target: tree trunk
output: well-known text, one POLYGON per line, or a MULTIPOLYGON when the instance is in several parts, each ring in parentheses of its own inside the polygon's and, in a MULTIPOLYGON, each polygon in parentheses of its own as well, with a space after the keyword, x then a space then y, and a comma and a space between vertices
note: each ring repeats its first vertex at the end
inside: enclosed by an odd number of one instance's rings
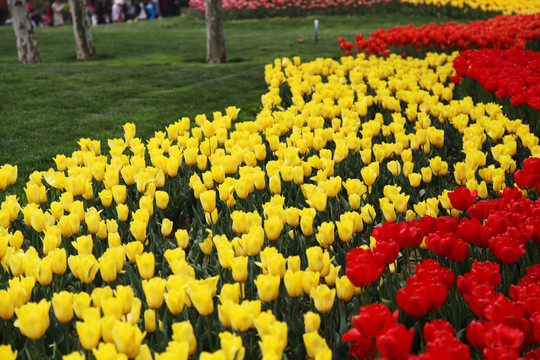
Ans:
POLYGON ((76 51, 78 60, 91 60, 96 58, 96 54, 91 29, 91 22, 89 17, 87 14, 84 0, 69 0, 69 3, 71 11, 76 48, 76 51))
POLYGON ((24 64, 29 63, 38 63, 43 61, 42 57, 29 15, 27 6, 25 0, 7 0, 8 6, 11 16, 14 30, 17 41, 17 47, 19 62, 24 64))
POLYGON ((207 45, 207 63, 223 63, 227 61, 223 20, 222 0, 205 0, 206 12, 205 10, 207 45))

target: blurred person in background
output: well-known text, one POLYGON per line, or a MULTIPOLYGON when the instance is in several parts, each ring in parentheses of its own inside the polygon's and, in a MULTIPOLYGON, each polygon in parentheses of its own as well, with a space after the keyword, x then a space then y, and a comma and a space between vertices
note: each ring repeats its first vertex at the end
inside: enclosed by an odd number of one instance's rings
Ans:
POLYGON ((65 22, 64 17, 62 12, 65 6, 65 4, 59 4, 59 0, 54 0, 51 6, 53 23, 54 26, 60 26, 64 24, 65 22))

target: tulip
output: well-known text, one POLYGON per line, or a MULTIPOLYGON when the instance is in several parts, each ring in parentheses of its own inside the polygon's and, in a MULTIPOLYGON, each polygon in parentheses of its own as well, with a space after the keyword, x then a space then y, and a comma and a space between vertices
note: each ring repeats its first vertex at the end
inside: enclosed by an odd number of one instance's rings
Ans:
POLYGON ((111 190, 114 201, 118 204, 122 204, 125 202, 126 198, 126 186, 124 185, 114 185, 111 190))
POLYGON ((316 234, 316 238, 319 244, 324 247, 326 248, 331 245, 332 245, 334 241, 334 237, 335 227, 333 222, 323 222, 318 228, 318 233, 316 234))
POLYGON ((326 342, 327 341, 316 332, 309 332, 303 334, 303 340, 306 347, 307 354, 313 359, 318 358, 326 359, 330 359, 332 353, 326 342))
POLYGON ((116 206, 117 216, 118 220, 123 222, 126 221, 129 215, 129 208, 127 205, 123 204, 119 204, 116 206))
POLYGON ((0 357, 1 359, 10 360, 16 360, 16 359, 18 352, 17 350, 13 351, 11 348, 11 345, 0 345, 0 357))
POLYGON ((14 313, 14 306, 12 298, 12 295, 6 290, 1 289, 3 290, 0 290, 0 317, 4 320, 10 320, 12 317, 14 313))
POLYGON ((241 288, 240 283, 237 282, 233 284, 224 284, 221 290, 219 297, 221 303, 229 302, 229 301, 235 304, 239 304, 240 294, 241 288))
POLYGON ((155 277, 149 280, 142 280, 143 291, 144 291, 148 306, 153 309, 157 309, 162 305, 163 301, 163 295, 166 284, 166 280, 158 277, 155 277))
POLYGON ((122 300, 118 298, 112 297, 108 297, 110 298, 102 299, 100 305, 101 305, 101 309, 105 317, 106 316, 113 316, 118 320, 120 320, 123 314, 123 307, 122 300))
POLYGON ((172 339, 177 342, 187 342, 189 345, 189 355, 192 355, 195 351, 197 347, 197 341, 194 334, 192 324, 188 321, 181 322, 172 324, 172 329, 173 333, 172 335, 172 339))
POLYGON ((314 313, 310 311, 309 311, 304 314, 305 332, 305 333, 316 332, 319 330, 321 321, 320 316, 316 313, 314 313))
POLYGON ((327 285, 323 284, 311 290, 310 295, 314 301, 316 309, 321 313, 325 313, 330 311, 333 305, 336 293, 336 289, 331 290, 327 285))
POLYGON ((207 190, 201 194, 200 199, 202 205, 205 212, 208 213, 212 213, 216 208, 216 192, 213 190, 207 190))
POLYGON ((163 191, 156 191, 155 196, 156 205, 158 208, 163 210, 167 208, 169 201, 169 195, 167 192, 163 191))
POLYGON ((139 221, 135 221, 135 220, 130 223, 130 231, 134 239, 140 242, 144 242, 147 236, 147 225, 145 222, 139 221))
POLYGON ((44 286, 49 285, 52 281, 52 266, 51 262, 49 258, 45 258, 40 261, 36 262, 35 271, 36 278, 40 285, 44 286))
POLYGON ((276 299, 279 293, 280 276, 274 275, 269 275, 271 274, 266 275, 260 274, 255 281, 258 292, 259 299, 264 302, 268 302, 276 299))
POLYGON ((320 212, 324 212, 326 208, 327 204, 327 196, 326 192, 324 192, 318 191, 311 195, 311 197, 306 200, 309 205, 314 209, 320 212))
POLYGON ((38 303, 29 303, 14 310, 18 318, 14 321, 14 326, 19 328, 23 335, 31 339, 36 340, 42 337, 45 333, 49 326, 49 311, 51 303, 43 299, 38 303))
POLYGON ((104 342, 99 343, 98 347, 91 350, 96 359, 97 360, 105 360, 112 359, 123 360, 127 360, 127 357, 123 354, 118 354, 115 346, 111 336, 111 342, 102 343, 104 342))
POLYGON ((56 274, 61 275, 66 271, 67 262, 66 261, 66 249, 57 248, 48 253, 50 258, 51 258, 52 270, 52 272, 56 274))
POLYGON ((232 273, 233 279, 238 282, 242 282, 242 283, 246 281, 248 276, 247 266, 248 264, 248 258, 244 256, 239 256, 231 259, 231 263, 232 273))
POLYGON ((115 345, 118 352, 127 355, 128 358, 135 358, 139 355, 142 341, 147 333, 142 333, 138 326, 135 326, 129 323, 117 322, 113 329, 113 333, 112 333, 115 345))
POLYGON ((162 235, 167 236, 169 236, 172 231, 173 226, 173 222, 170 220, 166 218, 164 219, 163 220, 161 226, 161 231, 162 235))
POLYGON ((195 285, 187 289, 187 293, 189 296, 191 303, 195 305, 195 307, 199 314, 204 316, 209 315, 213 312, 214 308, 213 298, 212 291, 208 287, 200 285, 195 285))
POLYGON ((409 330, 402 324, 395 323, 390 325, 377 336, 376 343, 377 348, 383 356, 390 359, 397 358, 408 355, 411 347, 414 336, 414 329, 409 330))
POLYGON ((90 307, 91 300, 92 300, 89 294, 85 292, 82 292, 77 294, 73 294, 72 302, 73 306, 73 309, 78 318, 82 319, 83 312, 90 307))
POLYGON ((176 288, 171 290, 164 294, 164 298, 167 306, 170 312, 174 315, 180 314, 183 310, 186 298, 186 293, 185 289, 181 288, 176 288))
POLYGON ((414 173, 412 172, 408 174, 407 177, 411 186, 411 187, 415 188, 419 186, 422 179, 422 175, 418 173, 414 173))
POLYGON ((355 287, 352 283, 348 278, 347 276, 343 276, 341 277, 336 279, 336 289, 338 298, 345 301, 349 301, 354 295, 355 291, 355 287))
POLYGON ((73 247, 78 251, 79 255, 90 255, 92 254, 93 246, 93 241, 91 235, 87 235, 83 236, 79 236, 76 241, 72 242, 73 247))
POLYGON ((99 197, 104 207, 109 207, 111 204, 113 199, 112 192, 112 191, 108 189, 104 189, 99 193, 99 197))
POLYGON ((180 248, 185 249, 189 243, 189 236, 188 232, 184 229, 178 229, 175 233, 175 237, 180 248))
POLYGON ((269 240, 273 241, 278 239, 280 235, 283 228, 283 223, 281 219, 277 216, 270 216, 264 223, 264 228, 266 235, 267 236, 269 240))
POLYGON ((146 332, 150 333, 155 332, 156 328, 156 314, 155 310, 150 309, 146 309, 144 313, 144 318, 145 328, 146 332))
POLYGON ((225 353, 225 358, 230 359, 243 360, 245 355, 245 349, 242 344, 242 339, 241 337, 229 332, 221 332, 219 335, 221 348, 225 353))

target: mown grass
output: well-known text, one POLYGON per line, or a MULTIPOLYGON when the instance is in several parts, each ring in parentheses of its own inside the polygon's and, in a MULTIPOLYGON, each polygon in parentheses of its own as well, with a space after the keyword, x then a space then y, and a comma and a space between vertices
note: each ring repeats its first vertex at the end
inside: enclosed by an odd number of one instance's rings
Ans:
POLYGON ((57 154, 69 154, 78 148, 77 140, 81 138, 101 139, 103 151, 107 150, 106 139, 122 137, 122 125, 127 122, 136 123, 138 137, 146 139, 184 115, 191 118, 198 114, 210 115, 232 105, 242 108, 241 119, 251 119, 259 109, 261 96, 265 91, 264 66, 275 58, 299 56, 304 60, 326 57, 339 58, 341 54, 337 42, 338 35, 352 40, 357 32, 367 34, 381 27, 385 28, 412 23, 416 25, 433 21, 442 22, 448 19, 420 16, 381 15, 375 16, 340 17, 334 16, 318 17, 320 26, 318 43, 314 42, 313 18, 278 18, 259 20, 228 21, 225 25, 226 43, 230 63, 218 65, 205 65, 205 22, 188 16, 135 23, 100 26, 92 29, 99 60, 90 62, 77 62, 75 53, 72 26, 68 25, 61 27, 36 29, 37 37, 44 59, 42 64, 24 65, 18 64, 13 29, 8 26, 0 26, 0 165, 7 163, 20 167, 18 183, 3 194, 21 194, 29 175, 33 170, 43 171, 54 165, 52 158, 57 154))

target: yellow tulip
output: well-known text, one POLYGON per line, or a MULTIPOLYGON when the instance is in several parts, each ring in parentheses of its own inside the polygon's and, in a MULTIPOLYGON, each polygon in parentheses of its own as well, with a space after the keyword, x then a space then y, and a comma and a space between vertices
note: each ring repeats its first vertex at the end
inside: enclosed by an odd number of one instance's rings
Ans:
POLYGON ((325 313, 330 311, 333 305, 336 293, 336 289, 331 289, 325 284, 318 286, 311 290, 310 295, 314 301, 316 309, 321 313, 325 313))
POLYGON ((422 175, 418 173, 410 173, 407 175, 410 185, 415 188, 419 186, 422 179, 422 175))
POLYGON ((117 214, 118 218, 118 220, 123 222, 126 221, 129 215, 129 208, 127 205, 123 204, 118 204, 116 207, 117 214))
POLYGON ((319 314, 309 311, 304 314, 305 333, 316 332, 319 330, 321 321, 319 314))
POLYGON ((242 339, 241 337, 229 332, 221 332, 219 335, 221 348, 225 353, 225 358, 228 359, 243 360, 245 356, 245 349, 242 344, 242 339))
POLYGON ((91 255, 93 250, 93 241, 91 235, 85 235, 83 236, 79 236, 76 241, 72 241, 72 246, 77 250, 79 255, 91 255))
POLYGON ((280 235, 283 228, 283 223, 281 219, 277 216, 270 216, 264 223, 264 228, 267 238, 272 241, 277 240, 280 235))
POLYGON ((201 285, 195 285, 187 288, 187 293, 189 296, 191 302, 195 307, 199 314, 204 316, 209 315, 213 312, 214 306, 212 292, 208 287, 201 285))
POLYGON ((144 293, 149 307, 155 309, 159 308, 163 302, 163 295, 166 284, 166 280, 158 277, 155 277, 149 280, 143 280, 142 283, 144 293))
POLYGON ((238 304, 239 303, 240 293, 241 287, 239 282, 237 282, 233 284, 224 284, 221 290, 219 297, 221 303, 224 303, 228 301, 238 304))
POLYGON ((73 294, 72 301, 73 310, 77 316, 77 317, 82 319, 83 312, 90 307, 91 300, 92 300, 89 294, 85 292, 82 292, 77 294, 73 294))
POLYGON ((212 213, 216 208, 216 192, 213 190, 207 190, 201 194, 200 199, 202 205, 205 212, 208 213, 212 213))
POLYGON ((118 298, 112 297, 108 297, 110 298, 102 299, 101 302, 101 309, 105 317, 106 316, 113 316, 118 320, 120 320, 123 314, 123 307, 122 300, 118 298))
POLYGON ((332 353, 327 344, 325 339, 318 334, 318 332, 303 333, 303 338, 307 353, 313 359, 332 359, 332 353))
POLYGON ((142 333, 138 326, 135 326, 129 323, 117 322, 113 329, 113 333, 112 333, 115 345, 118 352, 127 355, 128 358, 135 358, 139 355, 142 341, 147 333, 142 333))
POLYGON ((127 356, 124 354, 118 354, 115 346, 111 336, 111 342, 102 343, 104 342, 99 343, 98 347, 91 350, 96 359, 97 360, 108 360, 112 359, 117 360, 127 360, 127 356))
POLYGON ((260 274, 255 281, 255 284, 257 288, 258 292, 259 299, 264 302, 268 302, 276 299, 279 293, 280 276, 274 275, 269 275, 271 274, 266 275, 260 274))
POLYGON ((284 277, 284 281, 287 292, 291 297, 297 297, 301 294, 303 289, 302 284, 302 277, 303 273, 299 271, 293 272, 290 270, 286 270, 284 277))
POLYGON ((45 202, 47 199, 45 186, 36 184, 28 184, 26 188, 24 189, 29 203, 34 203, 36 204, 45 202))
POLYGON ((11 348, 11 345, 0 345, 0 358, 4 360, 16 360, 16 359, 18 352, 16 349, 14 352, 11 348))
POLYGON ((43 299, 38 303, 28 303, 14 310, 15 311, 17 318, 14 323, 14 326, 19 328, 23 335, 31 339, 36 340, 42 337, 45 333, 49 326, 50 321, 49 318, 49 311, 51 303, 43 299))
POLYGON ((354 221, 351 219, 345 219, 342 221, 336 221, 336 224, 339 236, 341 241, 346 242, 347 242, 351 240, 354 233, 354 221))
POLYGON ((156 191, 155 193, 155 197, 156 205, 158 208, 163 210, 167 208, 169 201, 169 195, 167 192, 163 191, 156 191))
POLYGON ((401 164, 397 161, 396 160, 388 162, 387 167, 391 174, 395 176, 398 176, 401 172, 401 164))
POLYGON ((232 273, 233 279, 238 282, 245 282, 247 279, 248 273, 247 268, 248 262, 248 258, 244 256, 239 256, 231 259, 231 263, 232 273))
POLYGON ((67 264, 66 257, 66 253, 65 249, 61 248, 57 248, 48 253, 49 258, 50 256, 51 262, 52 272, 56 274, 61 275, 65 272, 67 264))
POLYGON ((51 262, 49 258, 43 258, 43 259, 37 262, 36 263, 35 273, 37 281, 43 286, 49 285, 52 281, 52 266, 51 262))
POLYGON ((164 294, 164 298, 167 306, 170 312, 174 315, 176 315, 182 312, 184 307, 186 295, 185 289, 181 288, 177 288, 170 290, 164 294))
POLYGON ((341 278, 337 278, 336 281, 336 285, 337 295, 339 299, 346 301, 348 301, 354 296, 355 292, 355 287, 350 281, 347 276, 342 276, 341 278))
POLYGON ((173 227, 173 221, 169 220, 171 219, 164 218, 161 225, 161 231, 162 235, 167 236, 168 236, 171 234, 173 227))
POLYGON ((319 244, 325 248, 333 244, 334 240, 335 226, 333 222, 324 222, 318 227, 318 231, 316 235, 316 238, 319 244))
POLYGON ((3 290, 0 290, 0 317, 4 320, 10 320, 12 317, 14 313, 14 306, 12 298, 12 295, 6 290, 1 289, 3 290))
POLYGON ((147 236, 147 223, 141 221, 137 221, 135 220, 130 223, 130 231, 134 239, 140 242, 144 242, 147 236))
POLYGON ((270 191, 274 194, 281 194, 281 181, 279 173, 276 174, 270 177, 269 182, 269 187, 270 191))
POLYGON ((117 285, 115 292, 116 292, 116 297, 121 300, 122 306, 122 314, 124 315, 128 314, 131 310, 132 304, 134 297, 134 292, 131 286, 127 286, 117 285))
POLYGON ((177 243, 180 248, 185 249, 189 243, 189 235, 186 229, 179 229, 175 232, 175 236, 177 243))
POLYGON ((173 330, 172 338, 174 341, 181 342, 186 341, 189 345, 189 355, 192 355, 195 351, 197 347, 197 342, 194 334, 192 324, 188 321, 181 322, 172 324, 172 332, 173 330))
POLYGON ((386 221, 394 221, 398 218, 397 217, 395 210, 394 204, 390 203, 390 201, 386 198, 380 198, 379 200, 381 209, 385 218, 386 221))
POLYGON ((112 191, 108 189, 104 189, 99 193, 99 197, 104 207, 108 207, 111 205, 113 198, 112 191))
POLYGON ((156 314, 155 310, 151 309, 147 309, 144 313, 144 318, 145 328, 146 332, 150 333, 155 332, 156 328, 156 314))
POLYGON ((301 216, 300 220, 300 224, 302 232, 304 236, 308 236, 313 234, 313 221, 315 216, 314 212, 316 212, 312 208, 313 212, 307 211, 309 209, 306 209, 306 208, 301 211, 300 216, 301 216))

